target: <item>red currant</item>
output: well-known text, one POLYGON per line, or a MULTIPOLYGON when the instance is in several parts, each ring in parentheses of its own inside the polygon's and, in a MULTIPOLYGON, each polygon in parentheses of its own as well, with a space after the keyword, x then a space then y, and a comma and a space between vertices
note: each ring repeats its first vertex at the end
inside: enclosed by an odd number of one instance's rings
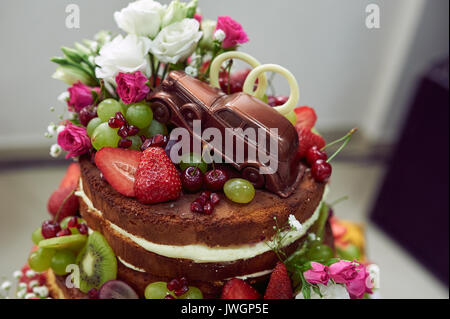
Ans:
POLYGON ((311 173, 315 180, 319 182, 326 182, 330 177, 332 172, 332 168, 330 164, 325 161, 325 160, 320 159, 315 162, 314 163, 311 168, 311 173))

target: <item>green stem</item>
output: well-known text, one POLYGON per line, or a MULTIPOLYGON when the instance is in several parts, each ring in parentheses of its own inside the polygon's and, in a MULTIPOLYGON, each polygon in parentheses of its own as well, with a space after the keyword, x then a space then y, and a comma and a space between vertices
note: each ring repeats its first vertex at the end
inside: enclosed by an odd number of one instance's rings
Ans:
POLYGON ((169 68, 169 64, 166 64, 164 68, 161 80, 161 83, 165 78, 166 76, 169 68))
POLYGON ((340 142, 344 141, 344 142, 332 156, 326 161, 327 163, 331 162, 332 159, 339 154, 340 151, 347 145, 350 140, 352 136, 357 130, 357 128, 354 128, 342 138, 339 139, 327 145, 321 149, 322 151, 326 148, 330 146, 334 145, 340 142))
MULTIPOLYGON (((155 71, 155 67, 154 62, 155 64, 154 57, 151 53, 149 53, 150 63, 152 75, 152 77, 154 77, 155 71)), ((156 82, 152 83, 152 87, 154 88, 155 87, 155 83, 156 82)))
POLYGON ((349 131, 346 135, 341 138, 338 139, 324 146, 321 150, 321 151, 325 150, 325 149, 330 147, 341 142, 350 137, 357 131, 357 128, 353 128, 353 129, 349 131))
POLYGON ((341 202, 349 199, 349 196, 344 196, 340 198, 339 198, 333 202, 328 205, 332 207, 334 206, 341 202))
POLYGON ((75 190, 74 190, 68 194, 64 199, 60 206, 59 207, 57 212, 54 217, 53 222, 57 222, 59 215, 62 209, 67 201, 75 192, 75 190))
POLYGON ((161 64, 161 62, 158 62, 157 67, 153 76, 153 83, 155 87, 156 85, 157 79, 161 64))

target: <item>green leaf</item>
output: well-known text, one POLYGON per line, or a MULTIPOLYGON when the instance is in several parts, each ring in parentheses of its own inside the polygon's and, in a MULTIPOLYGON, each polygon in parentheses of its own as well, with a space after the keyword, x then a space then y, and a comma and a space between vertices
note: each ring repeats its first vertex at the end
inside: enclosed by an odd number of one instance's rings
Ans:
POLYGON ((196 11, 198 4, 198 0, 192 0, 192 1, 188 3, 186 8, 187 10, 187 15, 186 13, 187 18, 193 18, 196 12, 196 11))
POLYGON ((81 63, 83 60, 83 58, 78 51, 75 50, 67 47, 62 47, 61 50, 67 58, 70 61, 74 63, 81 63))
POLYGON ((50 60, 50 61, 55 63, 59 65, 71 65, 71 63, 64 57, 52 57, 50 60))
POLYGON ((315 285, 312 286, 313 291, 317 294, 322 298, 323 298, 323 296, 320 291, 319 287, 315 285))

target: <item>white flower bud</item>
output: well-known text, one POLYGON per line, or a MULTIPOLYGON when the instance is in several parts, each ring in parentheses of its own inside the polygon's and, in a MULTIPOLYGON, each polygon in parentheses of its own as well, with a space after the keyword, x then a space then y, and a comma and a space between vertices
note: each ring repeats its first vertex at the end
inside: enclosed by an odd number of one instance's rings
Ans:
POLYGON ((26 276, 29 278, 31 278, 35 276, 36 274, 37 273, 33 270, 30 269, 26 271, 26 276))
POLYGON ((28 293, 25 295, 25 299, 29 299, 37 297, 36 296, 36 294, 32 293, 28 293))
POLYGON ((35 294, 40 296, 41 297, 48 297, 49 292, 47 287, 45 286, 38 286, 40 287, 35 287, 33 290, 33 291, 35 294))
POLYGON ((189 76, 196 77, 198 74, 198 72, 196 68, 191 66, 187 66, 185 69, 186 74, 191 75, 189 76))
POLYGON ((63 125, 59 125, 58 127, 57 125, 56 132, 58 134, 64 130, 65 128, 65 126, 63 125))
POLYGON ((5 291, 8 291, 11 287, 12 285, 10 281, 4 281, 1 285, 1 289, 5 291))
POLYGON ((215 31, 214 35, 214 39, 220 42, 223 42, 225 39, 226 35, 224 31, 220 29, 219 29, 215 31))
POLYGON ((302 227, 301 223, 297 220, 295 216, 291 214, 292 215, 289 215, 288 221, 291 228, 293 228, 295 230, 299 231, 303 228, 302 227))
POLYGON ((19 270, 17 270, 13 272, 13 277, 16 279, 18 279, 22 277, 23 275, 23 273, 19 270))
POLYGON ((57 144, 53 144, 50 148, 50 153, 49 151, 50 156, 54 157, 52 158, 56 158, 61 154, 62 150, 61 147, 57 144))
POLYGON ((26 290, 27 286, 27 284, 22 282, 18 284, 18 290, 26 290))
POLYGON ((29 285, 30 289, 31 288, 35 287, 39 285, 39 282, 37 280, 34 280, 30 281, 28 285, 29 285))
POLYGON ((66 104, 68 99, 70 98, 70 95, 68 91, 65 91, 61 93, 57 98, 57 100, 61 102, 62 103, 66 104))

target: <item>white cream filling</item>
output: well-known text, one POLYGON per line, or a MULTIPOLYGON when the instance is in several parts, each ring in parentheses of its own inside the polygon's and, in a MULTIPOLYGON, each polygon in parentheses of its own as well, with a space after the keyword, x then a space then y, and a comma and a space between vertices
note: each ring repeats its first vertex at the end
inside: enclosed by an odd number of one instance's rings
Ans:
MULTIPOLYGON (((210 247, 200 244, 184 245, 182 246, 168 245, 154 243, 130 233, 118 226, 105 219, 109 226, 123 236, 129 239, 139 246, 148 251, 156 254, 170 258, 177 258, 188 259, 198 263, 223 262, 229 262, 244 259, 250 259, 269 251, 275 244, 275 240, 260 242, 255 244, 224 247, 210 247)), ((302 237, 318 218, 320 214, 320 209, 323 198, 321 202, 317 207, 312 216, 307 221, 303 222, 300 230, 290 230, 280 234, 285 237, 281 246, 286 247, 302 237)), ((84 192, 82 183, 80 178, 80 189, 74 194, 82 198, 90 211, 94 212, 102 217, 102 212, 94 207, 92 202, 84 192)))
POLYGON ((143 269, 135 266, 125 261, 119 256, 117 256, 118 260, 125 266, 136 271, 145 273, 146 271, 143 269))

